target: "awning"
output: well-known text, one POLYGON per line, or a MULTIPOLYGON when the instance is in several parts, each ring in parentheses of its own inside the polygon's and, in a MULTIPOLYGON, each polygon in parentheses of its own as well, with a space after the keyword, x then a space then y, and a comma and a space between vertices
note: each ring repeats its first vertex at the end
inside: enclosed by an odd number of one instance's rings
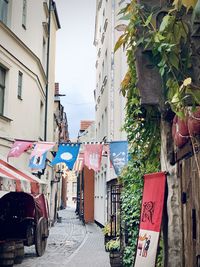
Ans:
POLYGON ((5 191, 10 191, 25 192, 34 194, 43 193, 44 189, 42 185, 46 185, 46 183, 45 183, 38 178, 33 175, 26 172, 18 169, 4 160, 0 158, 0 190, 5 191))

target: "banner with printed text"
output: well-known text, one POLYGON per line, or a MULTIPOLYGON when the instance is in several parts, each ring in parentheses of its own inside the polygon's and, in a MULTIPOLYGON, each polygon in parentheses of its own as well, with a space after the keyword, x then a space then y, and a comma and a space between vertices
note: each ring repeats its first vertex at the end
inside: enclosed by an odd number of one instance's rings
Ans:
POLYGON ((134 267, 155 267, 156 256, 162 218, 164 199, 165 190, 166 174, 162 172, 157 173, 149 174, 144 175, 144 186, 142 203, 141 212, 140 223, 139 238, 138 236, 137 251, 136 258, 134 267))

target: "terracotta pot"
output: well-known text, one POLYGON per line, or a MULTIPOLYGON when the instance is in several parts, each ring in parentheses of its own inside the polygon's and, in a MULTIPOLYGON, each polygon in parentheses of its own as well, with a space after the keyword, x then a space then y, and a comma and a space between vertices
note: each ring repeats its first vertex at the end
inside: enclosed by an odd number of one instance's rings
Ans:
POLYGON ((188 142, 189 136, 189 132, 187 124, 187 119, 185 120, 178 118, 178 117, 176 114, 173 120, 172 131, 172 136, 174 140, 175 145, 179 148, 180 148, 185 144, 188 142))
POLYGON ((195 112, 191 113, 190 114, 188 120, 188 126, 189 132, 191 136, 199 135, 200 133, 200 107, 198 107, 198 108, 195 112))
POLYGON ((185 145, 188 141, 189 137, 185 137, 179 134, 181 133, 177 132, 176 133, 174 139, 174 141, 175 145, 179 148, 183 147, 183 145, 185 145))
POLYGON ((178 130, 179 134, 186 137, 189 136, 188 123, 188 117, 184 118, 186 119, 182 119, 178 118, 177 120, 178 130))
POLYGON ((177 131, 177 122, 178 118, 177 115, 175 115, 173 120, 172 129, 172 134, 173 140, 175 137, 175 135, 177 131))

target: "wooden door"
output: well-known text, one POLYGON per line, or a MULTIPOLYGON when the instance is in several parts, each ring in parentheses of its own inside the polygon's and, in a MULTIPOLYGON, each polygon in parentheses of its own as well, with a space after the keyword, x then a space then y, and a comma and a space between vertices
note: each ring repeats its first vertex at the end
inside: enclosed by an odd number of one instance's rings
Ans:
POLYGON ((197 165, 200 165, 200 152, 194 156, 181 160, 178 164, 178 178, 180 179, 181 197, 182 221, 182 229, 183 237, 182 241, 183 249, 183 267, 200 267, 200 206, 200 178, 198 169, 199 169, 197 165))

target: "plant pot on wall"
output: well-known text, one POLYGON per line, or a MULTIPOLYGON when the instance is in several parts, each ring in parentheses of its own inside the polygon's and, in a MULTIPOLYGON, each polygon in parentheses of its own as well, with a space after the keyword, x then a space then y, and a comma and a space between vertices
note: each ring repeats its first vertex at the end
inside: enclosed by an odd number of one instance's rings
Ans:
POLYGON ((186 119, 184 120, 177 117, 179 116, 175 115, 173 120, 172 131, 172 136, 174 140, 175 145, 179 148, 183 147, 188 141, 189 139, 189 132, 187 122, 188 120, 186 119))
POLYGON ((188 123, 189 134, 192 136, 200 135, 200 108, 199 106, 195 112, 189 112, 188 121, 187 125, 188 123))
POLYGON ((111 267, 121 267, 123 266, 122 253, 119 251, 110 251, 109 258, 110 256, 110 263, 111 267))
POLYGON ((141 46, 140 48, 138 48, 135 54, 136 64, 136 70, 138 78, 138 81, 137 86, 139 90, 141 98, 141 104, 146 105, 158 105, 163 106, 164 101, 163 98, 162 82, 161 77, 156 66, 153 65, 150 60, 151 50, 146 50, 145 52, 141 46))

